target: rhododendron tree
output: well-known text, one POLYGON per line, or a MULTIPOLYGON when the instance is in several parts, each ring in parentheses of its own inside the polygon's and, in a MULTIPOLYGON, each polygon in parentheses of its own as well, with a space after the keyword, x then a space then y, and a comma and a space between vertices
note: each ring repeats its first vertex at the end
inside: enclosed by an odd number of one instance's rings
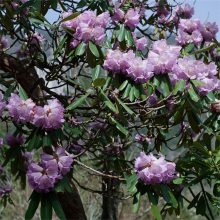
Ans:
POLYGON ((132 200, 134 212, 138 213, 142 199, 144 202, 143 210, 151 210, 151 218, 159 220, 171 215, 179 216, 186 207, 209 220, 219 219, 218 210, 220 203, 220 99, 219 92, 220 44, 216 38, 218 27, 214 21, 203 22, 193 17, 194 11, 191 5, 163 0, 135 0, 113 1, 82 0, 78 1, 66 0, 0 0, 0 180, 0 202, 5 207, 13 202, 14 187, 20 184, 22 189, 32 189, 24 219, 32 219, 39 208, 41 219, 47 220, 52 219, 53 213, 60 219, 84 220, 89 217, 78 189, 100 194, 103 198, 101 202, 102 211, 97 219, 108 220, 120 219, 118 211, 121 201, 132 200), (75 172, 80 170, 90 184, 83 182, 75 172), (48 22, 48 15, 53 22, 48 22))

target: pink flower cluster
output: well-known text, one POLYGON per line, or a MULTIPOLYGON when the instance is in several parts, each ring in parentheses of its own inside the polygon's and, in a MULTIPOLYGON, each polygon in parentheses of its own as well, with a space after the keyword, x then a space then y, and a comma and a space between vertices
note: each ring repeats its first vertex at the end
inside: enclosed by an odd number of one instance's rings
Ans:
POLYGON ((190 19, 192 20, 185 19, 181 19, 178 26, 178 31, 176 39, 179 45, 185 45, 191 43, 193 43, 197 45, 200 45, 202 41, 211 41, 215 38, 217 31, 218 33, 218 28, 215 22, 213 23, 208 22, 205 24, 201 24, 201 22, 197 19, 190 19))
POLYGON ((140 15, 139 11, 141 10, 137 9, 129 9, 126 13, 122 10, 120 8, 116 8, 114 12, 114 16, 112 17, 113 21, 118 22, 122 22, 128 27, 132 30, 136 28, 135 27, 139 24, 140 19, 140 15))
POLYGON ((180 54, 181 47, 180 46, 176 46, 168 45, 165 40, 154 41, 152 48, 149 53, 148 55, 148 59, 151 64, 153 65, 155 74, 166 73, 171 71, 177 59, 180 54))
MULTIPOLYGON (((93 11, 86 11, 81 14, 75 18, 67 21, 64 21, 62 24, 63 27, 74 30, 73 39, 71 43, 71 47, 76 47, 80 42, 84 42, 87 43, 90 41, 92 41, 98 45, 100 45, 104 41, 106 34, 105 35, 105 30, 110 20, 110 16, 108 12, 105 12, 97 16, 95 12, 93 11)), ((63 14, 63 18, 65 18, 71 15, 72 14, 68 12, 68 13, 63 14)))
POLYGON ((199 85, 197 85, 198 89, 203 94, 209 93, 208 92, 216 90, 220 88, 220 80, 216 77, 217 72, 217 68, 215 64, 213 63, 206 64, 199 60, 195 60, 190 57, 185 57, 183 58, 179 58, 173 68, 172 74, 170 75, 171 79, 175 82, 181 79, 186 80, 184 81, 192 80, 196 80, 199 85))
POLYGON ((120 73, 132 79, 136 82, 145 82, 150 79, 153 75, 153 67, 147 60, 143 60, 139 57, 136 57, 133 51, 131 50, 125 53, 120 51, 121 50, 117 49, 115 50, 108 50, 106 59, 103 66, 104 68, 105 69, 114 73, 120 73))
POLYGON ((38 163, 31 161, 29 165, 28 164, 28 169, 27 174, 29 183, 33 189, 39 192, 48 192, 54 188, 55 184, 67 174, 70 170, 73 162, 73 158, 65 154, 65 149, 61 147, 58 147, 53 153, 53 155, 48 154, 44 153, 41 155, 41 159, 40 163, 38 163))
POLYGON ((32 100, 32 99, 23 100, 16 94, 12 94, 9 100, 7 107, 10 117, 15 121, 19 123, 24 123, 29 122, 33 124, 38 127, 40 127, 44 129, 56 129, 61 127, 64 121, 64 109, 62 105, 56 99, 52 100, 49 104, 42 107, 41 106, 37 106, 32 100))
POLYGON ((190 4, 181 5, 176 7, 173 14, 171 16, 170 11, 170 9, 169 8, 159 4, 158 6, 157 4, 157 15, 159 16, 158 19, 159 23, 165 23, 168 25, 172 24, 177 25, 180 19, 189 19, 193 16, 194 12, 194 8, 189 5, 190 4))
POLYGON ((138 37, 134 34, 136 33, 132 33, 132 34, 134 41, 135 45, 137 49, 138 50, 142 51, 146 48, 148 41, 146 37, 136 38, 138 37))
POLYGON ((135 163, 135 169, 139 178, 146 184, 151 184, 168 183, 173 180, 176 176, 176 167, 175 163, 169 162, 165 160, 164 156, 160 156, 159 160, 152 154, 147 155, 143 152, 141 152, 139 157, 136 158, 135 163))

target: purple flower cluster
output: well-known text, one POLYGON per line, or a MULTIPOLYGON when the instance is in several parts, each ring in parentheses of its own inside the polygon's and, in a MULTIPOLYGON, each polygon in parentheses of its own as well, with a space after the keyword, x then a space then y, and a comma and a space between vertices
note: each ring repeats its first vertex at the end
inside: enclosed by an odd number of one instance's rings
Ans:
POLYGON ((139 9, 133 9, 133 8, 128 10, 126 13, 122 10, 120 8, 116 8, 114 12, 113 18, 112 16, 113 21, 118 22, 122 22, 128 27, 132 30, 138 25, 140 20, 140 16, 139 9))
POLYGON ((49 104, 42 107, 41 106, 37 106, 34 111, 33 124, 37 126, 37 127, 41 127, 45 129, 56 129, 61 127, 64 122, 64 109, 63 107, 57 99, 53 99, 49 104))
POLYGON ((175 163, 169 162, 165 160, 164 156, 160 156, 159 160, 154 156, 151 154, 147 155, 143 152, 141 152, 139 157, 136 158, 135 165, 135 169, 139 178, 146 184, 151 184, 168 183, 173 180, 176 176, 176 167, 175 163))
POLYGON ((169 8, 164 6, 164 5, 157 4, 157 11, 158 19, 159 23, 165 23, 168 25, 172 24, 177 25, 180 19, 189 19, 193 16, 194 12, 194 8, 192 7, 188 4, 177 6, 173 14, 171 16, 170 14, 170 10, 169 8))
POLYGON ((200 45, 202 41, 210 41, 214 39, 218 30, 218 28, 215 22, 213 23, 207 22, 209 23, 204 24, 200 24, 202 23, 197 19, 190 19, 192 20, 186 19, 181 19, 178 26, 178 31, 176 39, 179 45, 185 45, 191 43, 193 43, 197 45, 200 45))
POLYGON ((1 198, 8 194, 12 192, 12 187, 10 185, 2 183, 0 183, 0 198, 1 198))
POLYGON ((64 109, 62 105, 56 99, 52 100, 49 104, 42 107, 41 106, 37 106, 32 100, 32 99, 23 100, 16 94, 12 94, 9 100, 7 107, 10 117, 15 121, 19 123, 24 123, 29 122, 33 124, 38 127, 40 127, 46 129, 56 129, 61 127, 64 121, 64 109))
POLYGON ((32 161, 29 165, 28 168, 27 174, 29 183, 33 189, 39 192, 48 192, 53 189, 58 180, 62 179, 70 170, 73 162, 73 158, 69 156, 65 153, 65 149, 61 147, 59 147, 54 151, 53 155, 48 154, 44 153, 41 155, 41 159, 40 163, 36 163, 32 161))
POLYGON ((2 113, 5 107, 5 102, 3 100, 3 95, 0 91, 0 118, 2 115, 2 113))
POLYGON ((9 101, 7 107, 10 117, 12 117, 14 121, 23 123, 30 122, 33 120, 34 113, 34 109, 36 106, 32 99, 22 100, 18 95, 13 93, 9 99, 9 101))
MULTIPOLYGON (((75 18, 67 21, 64 21, 62 24, 63 27, 74 30, 73 39, 71 43, 71 47, 76 47, 80 42, 84 42, 87 43, 90 41, 92 41, 99 45, 104 41, 106 34, 105 35, 105 30, 109 22, 110 18, 109 12, 105 12, 97 16, 95 12, 93 11, 86 11, 81 14, 75 18)), ((72 14, 68 12, 68 13, 63 14, 63 18, 65 18, 71 15, 72 14)))
POLYGON ((146 37, 137 38, 135 34, 136 33, 132 33, 132 34, 134 41, 135 45, 137 49, 138 50, 142 51, 146 48, 148 41, 146 37))
POLYGON ((190 57, 185 57, 183 58, 179 58, 173 68, 172 74, 170 75, 171 79, 175 82, 181 79, 186 80, 184 81, 192 80, 196 80, 198 85, 197 86, 199 90, 202 94, 205 94, 211 91, 212 91, 216 90, 220 88, 220 81, 216 76, 217 72, 217 68, 215 64, 213 63, 206 64, 199 60, 195 60, 190 57))
POLYGON ((154 69, 154 73, 157 74, 170 72, 175 64, 177 59, 180 54, 181 47, 180 46, 176 46, 168 45, 165 40, 154 41, 152 48, 149 53, 148 56, 148 61, 153 65, 154 69))
POLYGON ((121 50, 118 49, 114 50, 108 50, 106 59, 103 65, 105 69, 114 73, 120 73, 132 79, 136 82, 145 82, 150 79, 153 75, 153 67, 147 60, 143 60, 139 57, 136 57, 133 51, 131 50, 125 53, 120 51, 121 50))
POLYGON ((175 8, 175 17, 178 17, 186 19, 190 19, 194 14, 194 8, 188 4, 186 4, 182 5, 177 6, 176 10, 175 8))

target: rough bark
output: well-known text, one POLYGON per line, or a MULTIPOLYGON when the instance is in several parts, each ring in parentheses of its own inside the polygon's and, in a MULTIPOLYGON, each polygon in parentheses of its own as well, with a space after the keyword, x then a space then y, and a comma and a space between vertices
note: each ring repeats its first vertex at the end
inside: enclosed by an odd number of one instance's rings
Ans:
MULTIPOLYGON (((17 59, 12 56, 2 53, 0 53, 0 70, 7 73, 17 81, 31 98, 40 100, 43 96, 43 86, 44 84, 43 79, 39 78, 39 77, 34 67, 29 62, 25 61, 21 61, 17 59)), ((68 220, 86 220, 85 212, 77 189, 73 183, 71 183, 73 191, 72 193, 65 192, 63 193, 58 193, 59 198, 65 214, 67 219, 68 220)))
POLYGON ((7 73, 12 77, 17 80, 17 81, 27 93, 30 97, 34 99, 38 99, 43 97, 43 93, 40 85, 45 81, 41 78, 39 78, 34 67, 28 62, 24 60, 19 60, 7 54, 1 53, 0 54, 0 68, 3 72, 7 73))

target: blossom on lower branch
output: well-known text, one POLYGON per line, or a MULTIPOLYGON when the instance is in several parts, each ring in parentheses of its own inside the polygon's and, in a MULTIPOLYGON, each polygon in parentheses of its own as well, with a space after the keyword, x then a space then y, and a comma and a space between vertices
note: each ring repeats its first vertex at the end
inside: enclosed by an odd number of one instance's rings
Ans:
POLYGON ((61 127, 64 121, 64 117, 63 119, 64 113, 64 109, 63 107, 58 100, 54 99, 48 104, 50 105, 44 105, 43 107, 39 106, 36 107, 33 119, 33 124, 37 126, 37 127, 41 127, 45 129, 56 129, 61 127))
POLYGON ((31 161, 32 162, 28 165, 28 169, 27 174, 29 183, 33 189, 39 192, 48 192, 52 190, 55 186, 55 185, 58 181, 59 180, 70 171, 73 160, 73 158, 67 155, 66 154, 64 148, 60 147, 54 151, 52 155, 44 153, 41 156, 41 161, 42 162, 38 163, 31 161))
POLYGON ((61 127, 64 122, 64 109, 60 102, 56 99, 51 100, 48 105, 41 106, 37 106, 33 101, 32 99, 22 100, 18 95, 13 93, 9 99, 8 103, 7 108, 9 112, 9 116, 13 119, 13 121, 20 123, 24 123, 29 122, 33 124, 38 127, 40 127, 47 130, 48 129, 57 129, 61 127))
POLYGON ((144 152, 141 152, 139 157, 136 158, 135 165, 135 169, 139 178, 146 184, 151 184, 168 183, 173 180, 176 176, 176 171, 175 169, 176 167, 175 163, 165 161, 164 155, 163 157, 162 154, 158 160, 153 154, 146 155, 144 152))

